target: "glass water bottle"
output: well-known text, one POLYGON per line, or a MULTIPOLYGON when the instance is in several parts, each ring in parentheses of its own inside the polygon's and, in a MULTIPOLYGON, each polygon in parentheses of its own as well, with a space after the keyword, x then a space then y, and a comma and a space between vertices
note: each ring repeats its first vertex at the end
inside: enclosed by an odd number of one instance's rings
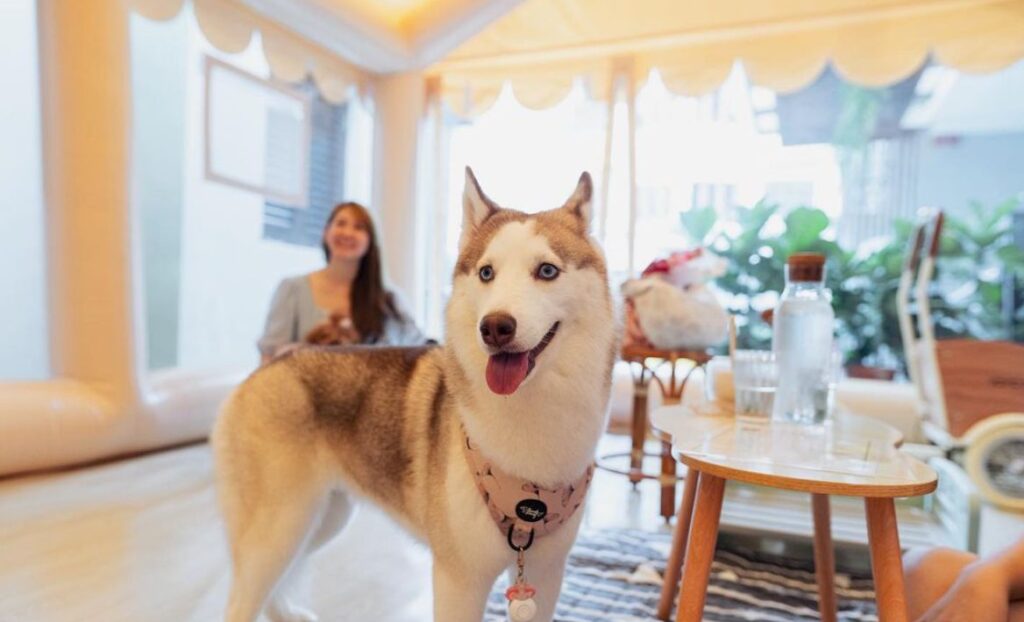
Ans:
POLYGON ((824 287, 825 257, 817 253, 797 253, 788 258, 786 268, 786 285, 773 316, 773 346, 778 368, 778 383, 773 411, 773 419, 811 424, 823 422, 829 415, 833 398, 832 365, 834 313, 832 308, 830 292, 824 287))

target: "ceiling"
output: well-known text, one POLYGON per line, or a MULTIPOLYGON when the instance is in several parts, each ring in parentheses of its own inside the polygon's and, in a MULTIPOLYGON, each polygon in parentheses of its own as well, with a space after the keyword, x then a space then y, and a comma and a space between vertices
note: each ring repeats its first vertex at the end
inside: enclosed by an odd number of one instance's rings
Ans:
POLYGON ((376 73, 391 73, 424 68, 442 58, 519 4, 523 0, 241 0, 246 6, 367 70, 376 73))

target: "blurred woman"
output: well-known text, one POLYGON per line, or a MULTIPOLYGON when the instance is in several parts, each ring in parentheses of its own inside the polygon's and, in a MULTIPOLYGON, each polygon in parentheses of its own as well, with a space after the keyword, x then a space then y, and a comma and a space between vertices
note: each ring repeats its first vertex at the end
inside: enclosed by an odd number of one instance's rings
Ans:
POLYGON ((273 297, 264 332, 257 344, 264 364, 283 350, 303 342, 316 329, 333 322, 352 342, 366 344, 395 345, 421 345, 427 340, 383 284, 380 253, 372 220, 368 211, 359 203, 347 202, 336 205, 323 228, 322 245, 326 261, 325 267, 312 273, 286 278, 278 286, 273 297))

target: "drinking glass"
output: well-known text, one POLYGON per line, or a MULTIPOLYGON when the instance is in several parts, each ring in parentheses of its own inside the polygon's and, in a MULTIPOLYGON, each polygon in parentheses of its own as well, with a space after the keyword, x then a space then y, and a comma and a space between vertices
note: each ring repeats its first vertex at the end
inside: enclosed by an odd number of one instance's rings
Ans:
POLYGON ((835 406, 835 394, 836 388, 843 375, 843 358, 838 348, 833 348, 826 363, 822 367, 805 370, 807 377, 801 389, 806 393, 800 396, 803 403, 808 405, 802 418, 793 419, 796 423, 811 424, 822 424, 832 419, 835 406))
POLYGON ((739 422, 758 424, 767 423, 771 420, 778 378, 778 371, 774 355, 771 351, 749 350, 736 350, 733 355, 733 375, 735 406, 735 416, 739 422))

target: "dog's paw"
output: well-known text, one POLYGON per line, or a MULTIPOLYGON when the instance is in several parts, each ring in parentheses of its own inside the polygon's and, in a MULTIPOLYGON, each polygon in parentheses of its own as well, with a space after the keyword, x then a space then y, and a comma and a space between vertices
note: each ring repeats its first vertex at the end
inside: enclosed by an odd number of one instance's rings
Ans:
POLYGON ((318 622, 319 618, 315 613, 309 610, 290 602, 279 602, 270 605, 267 610, 267 618, 272 622, 318 622))

